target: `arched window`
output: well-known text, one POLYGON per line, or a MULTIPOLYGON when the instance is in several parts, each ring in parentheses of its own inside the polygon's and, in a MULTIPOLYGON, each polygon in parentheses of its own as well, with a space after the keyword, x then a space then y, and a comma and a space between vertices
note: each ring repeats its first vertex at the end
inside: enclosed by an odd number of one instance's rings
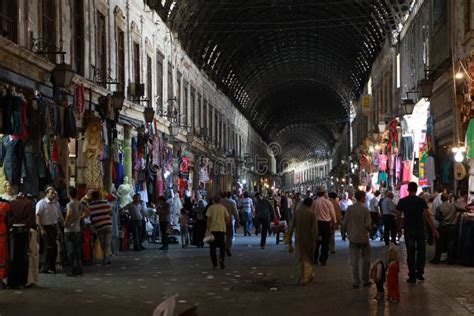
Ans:
POLYGON ((18 43, 18 7, 17 0, 0 0, 0 35, 5 37, 11 40, 16 43, 18 43))

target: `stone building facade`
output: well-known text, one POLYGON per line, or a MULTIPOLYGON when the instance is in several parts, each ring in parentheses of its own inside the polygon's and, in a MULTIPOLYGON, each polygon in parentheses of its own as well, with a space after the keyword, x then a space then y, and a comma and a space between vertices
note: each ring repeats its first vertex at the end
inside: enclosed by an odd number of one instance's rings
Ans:
MULTIPOLYGON (((84 84, 86 101, 91 110, 98 109, 99 98, 118 90, 125 94, 125 100, 117 128, 118 138, 128 140, 136 133, 136 129, 144 123, 143 113, 146 106, 154 107, 158 131, 170 135, 169 127, 174 120, 181 128, 174 139, 190 148, 192 164, 200 156, 205 154, 221 159, 231 158, 237 160, 246 156, 257 156, 271 158, 262 139, 232 102, 201 70, 196 67, 180 46, 179 39, 171 32, 156 13, 138 0, 40 0, 36 1, 18 0, 2 1, 2 10, 0 14, 0 83, 36 90, 48 97, 52 97, 51 72, 55 65, 62 61, 71 65, 75 72, 73 85, 65 91, 71 103, 75 85, 84 84), (144 96, 138 102, 130 97, 130 89, 137 83, 144 84, 144 96), (192 143, 187 144, 185 136, 189 133, 196 135, 192 143), (37 54, 39 50, 50 54, 37 54), (51 54, 60 51, 65 54, 51 54)), ((223 176, 214 182, 214 191, 229 189, 239 176, 223 176)), ((243 177, 259 177, 249 168, 240 167, 238 173, 243 177)), ((127 175, 131 176, 131 170, 126 170, 127 175)))

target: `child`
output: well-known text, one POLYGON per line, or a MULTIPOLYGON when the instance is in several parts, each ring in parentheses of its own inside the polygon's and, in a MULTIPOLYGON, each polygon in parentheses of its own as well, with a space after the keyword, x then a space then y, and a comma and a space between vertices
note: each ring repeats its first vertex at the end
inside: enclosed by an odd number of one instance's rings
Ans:
POLYGON ((181 210, 181 214, 179 218, 180 231, 182 248, 184 248, 188 246, 189 244, 188 225, 188 218, 186 212, 186 211, 183 207, 181 210))
POLYGON ((370 273, 371 278, 374 282, 376 284, 377 290, 377 294, 376 299, 383 299, 385 295, 384 290, 384 284, 386 280, 386 269, 383 260, 379 260, 375 262, 371 268, 370 273))
POLYGON ((400 302, 399 279, 399 263, 397 251, 394 247, 390 247, 387 254, 387 286, 388 292, 387 294, 389 302, 400 302))

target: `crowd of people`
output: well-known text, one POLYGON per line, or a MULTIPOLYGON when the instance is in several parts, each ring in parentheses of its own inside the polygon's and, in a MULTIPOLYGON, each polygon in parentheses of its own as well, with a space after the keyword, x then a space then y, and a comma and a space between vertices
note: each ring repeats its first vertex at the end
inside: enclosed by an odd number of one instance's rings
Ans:
POLYGON ((435 244, 435 254, 431 264, 439 264, 443 253, 447 253, 446 264, 456 264, 456 246, 459 218, 463 212, 471 212, 474 208, 474 203, 468 204, 468 193, 461 190, 461 196, 457 198, 442 188, 432 195, 421 189, 413 182, 408 185, 408 194, 402 198, 395 198, 395 192, 389 190, 383 193, 376 191, 372 193, 370 187, 365 191, 356 191, 352 196, 347 192, 343 193, 340 199, 336 193, 327 193, 324 187, 319 188, 316 198, 311 198, 311 192, 307 192, 305 199, 299 204, 294 212, 287 238, 290 253, 294 251, 292 236, 296 231, 295 238, 299 283, 306 284, 314 278, 314 264, 326 265, 329 251, 334 251, 331 245, 336 230, 340 224, 342 240, 349 240, 349 246, 353 276, 353 288, 371 286, 371 278, 377 286, 378 296, 384 292, 383 283, 387 282, 388 296, 389 301, 397 302, 400 298, 398 273, 400 272, 397 247, 402 237, 405 243, 408 269, 407 283, 414 284, 424 280, 424 272, 426 256, 426 244, 435 244), (372 264, 371 259, 371 240, 375 241, 378 237, 387 247, 386 260, 379 260, 372 264))
POLYGON ((121 251, 132 249, 136 251, 145 250, 144 241, 161 243, 160 250, 167 251, 170 243, 179 243, 177 235, 183 248, 191 246, 202 248, 209 242, 210 256, 213 269, 225 269, 225 257, 232 257, 232 248, 237 229, 242 228, 244 236, 260 235, 260 247, 265 250, 268 235, 275 235, 277 245, 282 234, 290 252, 296 251, 298 271, 298 282, 305 284, 315 277, 314 264, 327 265, 331 253, 335 253, 335 233, 340 228, 342 240, 348 240, 353 274, 353 287, 369 286, 371 277, 380 289, 380 283, 389 280, 393 289, 391 296, 395 302, 400 298, 397 289, 398 279, 397 250, 403 233, 407 251, 408 283, 423 281, 426 252, 426 243, 435 243, 436 251, 431 263, 438 264, 442 261, 442 254, 447 253, 446 263, 452 264, 456 262, 457 223, 460 213, 474 209, 474 204, 469 204, 467 192, 457 199, 441 188, 435 195, 420 191, 416 183, 409 183, 407 196, 398 200, 393 191, 380 192, 358 191, 353 194, 328 192, 324 186, 320 187, 315 195, 309 190, 305 195, 288 193, 268 195, 244 192, 240 195, 227 191, 206 200, 198 191, 193 198, 184 197, 179 215, 177 232, 171 225, 171 204, 163 197, 158 197, 156 204, 142 202, 140 194, 134 194, 131 202, 119 208, 112 195, 102 197, 99 191, 91 191, 79 200, 77 189, 69 187, 67 204, 61 208, 56 190, 50 187, 45 190, 45 197, 37 201, 21 194, 1 197, 0 202, 0 277, 7 288, 17 288, 36 284, 39 273, 55 274, 59 264, 69 277, 83 274, 82 263, 96 260, 105 265, 112 265, 114 229, 120 231, 118 243, 121 251), (370 242, 379 238, 390 248, 390 260, 372 265, 378 272, 371 273, 370 242), (362 260, 362 274, 358 267, 362 260), (390 271, 390 279, 384 276, 390 271))

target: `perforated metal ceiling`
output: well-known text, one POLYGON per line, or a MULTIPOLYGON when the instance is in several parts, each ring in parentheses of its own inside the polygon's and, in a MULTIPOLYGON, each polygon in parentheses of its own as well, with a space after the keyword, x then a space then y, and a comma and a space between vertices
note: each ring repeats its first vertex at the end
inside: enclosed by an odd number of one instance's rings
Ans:
POLYGON ((149 1, 150 4, 170 26, 193 61, 207 73, 224 92, 228 94, 266 140, 279 142, 283 148, 283 158, 294 158, 299 159, 320 157, 334 145, 338 133, 347 121, 350 100, 359 95, 369 73, 371 65, 386 37, 391 37, 409 8, 410 0, 204 0, 174 0, 149 1))

